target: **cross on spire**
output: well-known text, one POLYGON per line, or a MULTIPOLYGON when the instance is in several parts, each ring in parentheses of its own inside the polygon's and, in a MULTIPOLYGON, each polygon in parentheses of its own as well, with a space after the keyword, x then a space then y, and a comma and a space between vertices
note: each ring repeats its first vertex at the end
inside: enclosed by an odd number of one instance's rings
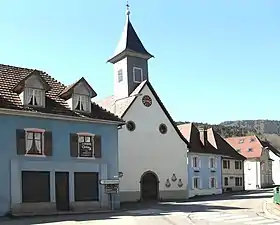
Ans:
POLYGON ((129 16, 130 14, 130 6, 128 0, 127 0, 126 9, 126 15, 129 16))

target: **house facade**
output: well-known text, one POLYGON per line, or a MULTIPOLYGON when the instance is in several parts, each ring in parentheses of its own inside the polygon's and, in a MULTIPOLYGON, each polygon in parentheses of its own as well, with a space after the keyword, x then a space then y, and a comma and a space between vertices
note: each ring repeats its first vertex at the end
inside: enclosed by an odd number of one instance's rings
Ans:
POLYGON ((267 140, 263 141, 263 145, 269 148, 270 149, 269 153, 269 157, 273 160, 272 163, 272 176, 273 184, 276 185, 280 185, 280 178, 279 174, 280 168, 280 150, 279 152, 280 146, 280 136, 279 136, 275 134, 267 134, 266 133, 265 138, 267 140))
POLYGON ((252 190, 267 187, 273 186, 272 171, 272 160, 269 155, 271 148, 266 146, 265 142, 261 141, 257 136, 245 136, 243 137, 237 137, 227 138, 226 141, 236 149, 236 151, 243 155, 246 159, 244 164, 244 168, 245 190, 252 190))
MULTIPOLYGON (((1 144, 0 151, 0 176, 2 183, 0 187, 0 216, 7 213, 18 214, 46 214, 61 211, 81 211, 107 209, 111 206, 108 197, 99 181, 103 179, 114 179, 118 174, 118 130, 117 126, 123 123, 118 117, 104 110, 90 100, 97 95, 84 78, 68 87, 60 83, 44 72, 35 70, 4 65, 0 65, 0 123, 6 124, 0 128, 0 140, 1 144)), ((118 196, 114 196, 115 207, 119 207, 118 196)))
POLYGON ((224 192, 227 191, 239 191, 244 190, 244 162, 246 158, 240 154, 223 138, 215 131, 211 128, 207 130, 208 136, 208 140, 212 145, 224 155, 221 157, 222 161, 221 163, 222 173, 222 188, 224 192))
POLYGON ((189 142, 190 146, 188 154, 188 163, 187 167, 188 175, 188 184, 189 182, 188 196, 191 197, 202 195, 222 194, 222 182, 221 155, 218 150, 214 148, 208 140, 208 134, 207 130, 199 130, 191 123, 188 124, 183 124, 178 126, 180 131, 189 142))
POLYGON ((148 65, 148 60, 153 57, 144 47, 133 27, 130 20, 130 12, 128 8, 126 19, 125 27, 114 56, 107 61, 113 64, 114 70, 114 95, 98 101, 96 101, 99 105, 126 121, 126 125, 119 130, 119 170, 123 176, 120 179, 120 198, 121 202, 130 202, 142 200, 152 200, 183 199, 187 198, 188 179, 186 171, 188 143, 181 133, 157 94, 149 80, 148 65))

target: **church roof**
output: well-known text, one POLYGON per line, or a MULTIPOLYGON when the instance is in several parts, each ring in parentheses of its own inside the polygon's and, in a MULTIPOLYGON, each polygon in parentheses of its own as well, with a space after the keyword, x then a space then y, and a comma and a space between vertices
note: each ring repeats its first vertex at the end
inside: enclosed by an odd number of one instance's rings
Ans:
POLYGON ((149 53, 145 48, 137 34, 130 20, 129 16, 130 12, 127 12, 127 17, 123 32, 120 40, 118 44, 113 57, 108 60, 108 62, 114 63, 123 57, 127 54, 137 54, 141 57, 147 59, 154 57, 154 56, 149 53))
POLYGON ((130 95, 130 96, 124 99, 119 100, 115 101, 114 96, 110 96, 106 98, 96 101, 96 105, 97 104, 108 111, 122 118, 124 117, 126 113, 133 104, 137 97, 141 92, 145 86, 146 84, 150 90, 158 103, 170 122, 179 136, 187 145, 189 148, 189 143, 188 141, 180 131, 175 122, 165 107, 154 89, 151 84, 148 80, 145 80, 137 86, 137 87, 130 95))

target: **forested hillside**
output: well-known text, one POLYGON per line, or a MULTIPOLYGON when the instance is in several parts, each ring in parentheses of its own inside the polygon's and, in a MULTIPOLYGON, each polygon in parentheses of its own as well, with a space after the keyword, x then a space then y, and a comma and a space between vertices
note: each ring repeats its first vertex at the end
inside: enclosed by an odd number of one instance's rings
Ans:
MULTIPOLYGON (((255 129, 242 128, 235 126, 214 125, 213 125, 205 123, 194 122, 195 125, 199 128, 203 127, 208 128, 210 128, 211 127, 221 135, 226 138, 229 137, 240 136, 253 135, 257 135, 262 136, 262 134, 257 132, 255 129)), ((177 122, 178 126, 179 124, 190 123, 186 121, 185 122, 181 121, 180 121, 177 122)))

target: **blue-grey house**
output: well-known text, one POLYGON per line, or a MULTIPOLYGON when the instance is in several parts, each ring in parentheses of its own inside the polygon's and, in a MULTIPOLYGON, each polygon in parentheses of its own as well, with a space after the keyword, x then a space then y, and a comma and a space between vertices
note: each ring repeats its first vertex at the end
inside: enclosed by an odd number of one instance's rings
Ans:
POLYGON ((222 180, 221 157, 221 153, 217 149, 212 146, 208 140, 207 135, 207 130, 199 130, 191 123, 178 126, 181 132, 184 136, 189 142, 190 146, 188 154, 188 163, 187 167, 188 175, 188 197, 192 197, 200 195, 205 195, 222 194, 222 180))
MULTIPOLYGON (((0 144, 0 216, 9 213, 48 213, 63 210, 72 211, 98 210, 109 207, 109 201, 103 186, 98 183, 102 179, 114 179, 118 174, 118 125, 123 124, 122 120, 91 102, 96 93, 84 78, 68 87, 62 84, 44 72, 36 70, 16 67, 0 64, 0 124, 0 144)), ((116 195, 115 202, 115 207, 119 206, 116 195)))

